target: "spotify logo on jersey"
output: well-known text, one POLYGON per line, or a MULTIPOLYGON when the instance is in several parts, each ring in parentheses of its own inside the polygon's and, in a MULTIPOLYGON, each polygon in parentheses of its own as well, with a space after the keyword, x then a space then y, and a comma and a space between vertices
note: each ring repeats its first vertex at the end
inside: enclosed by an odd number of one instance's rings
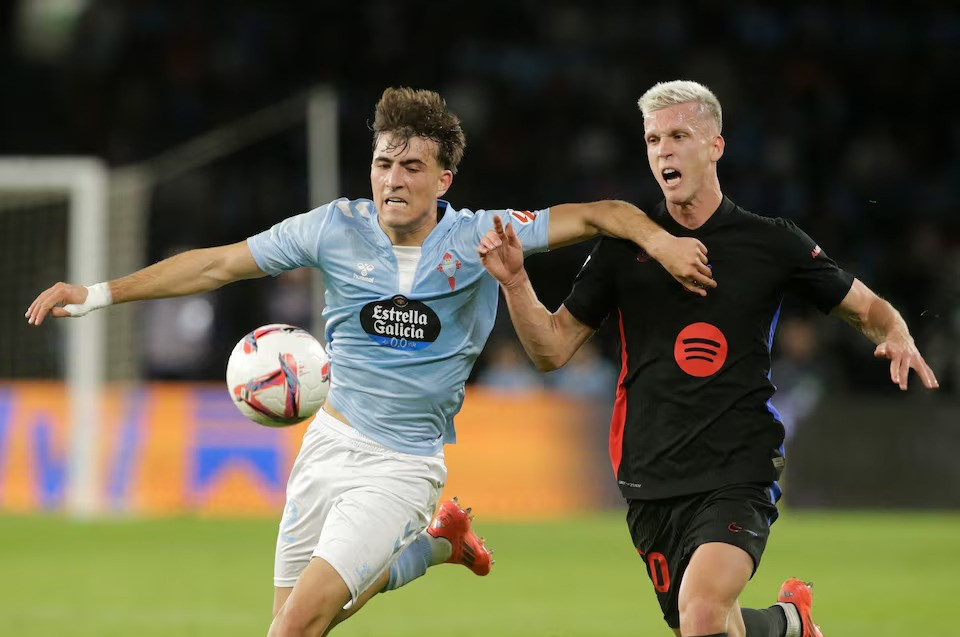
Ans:
POLYGON ((396 295, 390 299, 377 301, 365 305, 360 312, 361 326, 371 339, 379 344, 397 349, 418 350, 427 347, 437 339, 441 330, 440 320, 436 313, 424 303, 408 299, 402 295, 396 295))
POLYGON ((698 322, 687 326, 677 335, 674 351, 675 359, 680 368, 689 375, 697 377, 704 377, 709 376, 717 372, 725 362, 728 351, 727 341, 723 334, 717 327, 705 322, 698 322))

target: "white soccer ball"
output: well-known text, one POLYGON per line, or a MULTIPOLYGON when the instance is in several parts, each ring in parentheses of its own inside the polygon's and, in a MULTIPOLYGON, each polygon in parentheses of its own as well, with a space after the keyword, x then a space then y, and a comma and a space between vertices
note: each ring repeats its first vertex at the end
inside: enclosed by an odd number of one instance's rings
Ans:
POLYGON ((227 386, 234 403, 245 416, 259 424, 272 427, 280 427, 295 424, 315 414, 325 401, 329 389, 330 363, 323 346, 308 331, 286 324, 271 324, 257 328, 242 338, 235 346, 228 361, 226 373, 227 386))

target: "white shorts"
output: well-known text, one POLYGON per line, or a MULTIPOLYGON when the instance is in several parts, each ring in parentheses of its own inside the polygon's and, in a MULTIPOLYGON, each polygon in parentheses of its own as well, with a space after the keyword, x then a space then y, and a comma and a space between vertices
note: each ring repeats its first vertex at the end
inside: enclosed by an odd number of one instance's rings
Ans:
POLYGON ((431 521, 447 478, 442 452, 435 456, 418 456, 390 450, 321 410, 307 429, 287 484, 286 504, 279 527, 275 561, 274 583, 276 587, 292 587, 312 557, 320 557, 332 565, 348 586, 354 602, 431 521))

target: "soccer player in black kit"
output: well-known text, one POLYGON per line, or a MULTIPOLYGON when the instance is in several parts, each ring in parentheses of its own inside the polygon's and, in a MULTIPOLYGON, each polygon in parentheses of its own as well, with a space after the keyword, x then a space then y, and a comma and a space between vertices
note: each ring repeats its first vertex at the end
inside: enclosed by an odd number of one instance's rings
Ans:
POLYGON ((621 492, 629 505, 627 520, 634 545, 644 562, 669 627, 684 637, 823 637, 811 616, 811 586, 793 577, 783 584, 776 604, 766 609, 740 609, 737 599, 758 566, 777 510, 778 478, 783 466, 783 426, 770 401, 775 389, 770 380, 770 350, 783 295, 796 295, 845 320, 877 344, 875 356, 890 359, 890 379, 905 391, 911 368, 928 389, 939 385, 921 356, 900 313, 851 275, 840 269, 811 238, 789 221, 754 215, 722 194, 716 170, 724 149, 720 103, 709 89, 692 81, 674 81, 655 85, 640 98, 649 164, 666 198, 649 216, 671 233, 699 239, 709 250, 702 263, 711 269, 717 287, 700 295, 690 294, 633 243, 604 237, 586 261, 562 307, 552 314, 539 302, 523 268, 520 246, 512 227, 497 225, 477 246, 487 268, 501 283, 517 333, 532 360, 544 371, 561 367, 607 318, 619 322, 622 365, 610 431, 610 454, 621 492))

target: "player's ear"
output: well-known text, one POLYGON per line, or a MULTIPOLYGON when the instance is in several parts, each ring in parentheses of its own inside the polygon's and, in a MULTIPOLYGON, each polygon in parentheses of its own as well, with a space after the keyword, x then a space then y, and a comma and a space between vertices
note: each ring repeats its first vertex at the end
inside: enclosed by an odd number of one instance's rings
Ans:
POLYGON ((717 134, 711 142, 710 158, 713 162, 717 162, 722 157, 725 147, 725 141, 722 135, 717 134))
POLYGON ((442 197, 447 191, 452 184, 453 174, 451 170, 444 170, 439 177, 437 187, 437 196, 442 197))

